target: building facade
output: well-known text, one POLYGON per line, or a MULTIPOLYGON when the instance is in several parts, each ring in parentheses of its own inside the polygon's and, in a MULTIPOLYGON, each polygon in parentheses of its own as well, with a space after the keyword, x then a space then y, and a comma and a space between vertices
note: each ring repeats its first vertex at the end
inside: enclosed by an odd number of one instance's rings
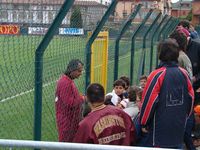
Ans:
POLYGON ((136 20, 140 20, 141 21, 150 9, 156 9, 160 11, 164 14, 166 14, 170 15, 171 13, 171 1, 169 0, 159 0, 155 1, 151 0, 119 0, 119 1, 116 7, 115 12, 115 16, 114 14, 115 20, 117 20, 126 19, 129 14, 133 11, 135 6, 139 4, 139 3, 143 5, 140 12, 139 13, 136 17, 136 20))
POLYGON ((171 15, 175 17, 186 17, 190 12, 192 8, 192 2, 188 0, 181 0, 176 3, 174 3, 172 4, 172 8, 171 15))
POLYGON ((194 0, 192 3, 192 23, 195 25, 200 25, 200 0, 194 0))
MULTIPOLYGON (((1 0, 0 3, 0 24, 27 24, 33 26, 37 25, 48 26, 53 22, 53 20, 64 2, 64 0, 1 0)), ((73 11, 73 9, 77 6, 79 7, 82 15, 83 23, 84 27, 88 27, 96 24, 101 18, 104 14, 107 9, 108 6, 102 4, 95 1, 75 1, 73 6, 67 14, 62 23, 62 26, 69 26, 70 24, 70 17, 73 11)))

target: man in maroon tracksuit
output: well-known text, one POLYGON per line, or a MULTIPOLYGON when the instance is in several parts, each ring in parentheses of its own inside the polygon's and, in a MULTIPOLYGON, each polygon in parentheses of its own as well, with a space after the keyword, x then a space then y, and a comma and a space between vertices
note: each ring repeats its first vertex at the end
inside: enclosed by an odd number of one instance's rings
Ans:
POLYGON ((116 107, 108 105, 104 105, 104 98, 105 94, 104 89, 101 85, 97 83, 93 83, 88 87, 87 92, 87 99, 92 110, 93 111, 87 115, 79 124, 79 127, 77 132, 73 141, 79 143, 89 143, 98 144, 119 145, 132 145, 135 141, 135 129, 131 119, 127 114, 120 109, 116 107))
POLYGON ((60 142, 72 142, 72 141, 77 130, 78 126, 79 123, 82 118, 82 107, 83 99, 79 94, 78 90, 75 85, 73 80, 77 78, 82 74, 83 68, 83 64, 80 60, 76 59, 70 61, 65 72, 60 78, 57 83, 57 87, 55 95, 56 96, 55 100, 56 114, 56 119, 58 131, 59 139, 60 142))

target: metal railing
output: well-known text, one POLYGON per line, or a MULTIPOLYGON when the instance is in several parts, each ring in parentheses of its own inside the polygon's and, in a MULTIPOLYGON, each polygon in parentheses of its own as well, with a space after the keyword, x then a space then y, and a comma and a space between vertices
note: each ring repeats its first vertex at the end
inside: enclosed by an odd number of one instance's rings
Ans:
MULTIPOLYGON (((107 145, 89 144, 69 143, 57 142, 51 142, 37 141, 19 140, 12 140, 0 139, 0 147, 7 147, 11 149, 9 150, 12 150, 12 148, 28 148, 32 149, 35 148, 42 149, 46 149, 51 150, 49 149, 60 150, 169 150, 169 149, 157 148, 147 148, 143 147, 125 146, 115 146, 107 145)), ((170 149, 170 150, 174 150, 172 149, 170 149)))

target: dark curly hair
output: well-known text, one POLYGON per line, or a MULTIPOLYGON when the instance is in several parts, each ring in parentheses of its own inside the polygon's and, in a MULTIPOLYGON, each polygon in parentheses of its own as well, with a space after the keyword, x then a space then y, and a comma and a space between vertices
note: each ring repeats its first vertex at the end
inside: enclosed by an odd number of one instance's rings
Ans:
MULTIPOLYGON (((120 79, 122 79, 126 84, 126 88, 128 88, 130 85, 130 81, 129 77, 125 76, 121 76, 120 79)), ((128 89, 126 89, 126 90, 127 90, 128 89)))
POLYGON ((158 49, 159 59, 162 61, 167 62, 174 61, 178 62, 179 52, 179 47, 177 42, 175 41, 177 40, 171 39, 164 39, 166 40, 162 41, 158 44, 158 49))
POLYGON ((113 87, 117 86, 121 86, 125 89, 126 84, 124 80, 120 79, 119 79, 115 81, 114 82, 113 87))
POLYGON ((105 92, 105 91, 102 85, 98 83, 93 83, 89 85, 87 89, 87 98, 90 103, 100 102, 104 102, 105 92))
POLYGON ((171 33, 169 37, 175 39, 179 46, 179 50, 181 50, 185 51, 187 46, 187 38, 184 33, 180 32, 182 31, 175 30, 172 34, 171 33))
POLYGON ((178 26, 183 26, 183 27, 188 29, 189 31, 190 26, 190 22, 187 20, 183 20, 179 22, 178 26))
POLYGON ((79 66, 81 63, 82 67, 84 65, 82 61, 78 59, 73 59, 68 63, 67 68, 64 73, 64 74, 68 75, 73 71, 77 70, 80 66, 79 66))

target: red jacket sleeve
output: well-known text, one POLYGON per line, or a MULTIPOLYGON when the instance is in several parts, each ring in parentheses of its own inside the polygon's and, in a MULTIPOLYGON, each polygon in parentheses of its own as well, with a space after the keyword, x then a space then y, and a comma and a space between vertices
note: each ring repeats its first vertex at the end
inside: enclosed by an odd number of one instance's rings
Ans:
POLYGON ((142 99, 142 105, 140 117, 142 126, 146 126, 151 118, 152 118, 158 101, 158 96, 160 92, 160 90, 164 77, 165 73, 164 68, 160 68, 160 69, 154 71, 150 74, 148 78, 147 83, 144 89, 142 99))
POLYGON ((187 71, 180 67, 179 68, 182 72, 186 78, 187 80, 188 93, 191 99, 191 108, 189 112, 189 115, 191 115, 193 111, 194 97, 194 92, 191 81, 190 82, 189 76, 187 72, 187 71))

